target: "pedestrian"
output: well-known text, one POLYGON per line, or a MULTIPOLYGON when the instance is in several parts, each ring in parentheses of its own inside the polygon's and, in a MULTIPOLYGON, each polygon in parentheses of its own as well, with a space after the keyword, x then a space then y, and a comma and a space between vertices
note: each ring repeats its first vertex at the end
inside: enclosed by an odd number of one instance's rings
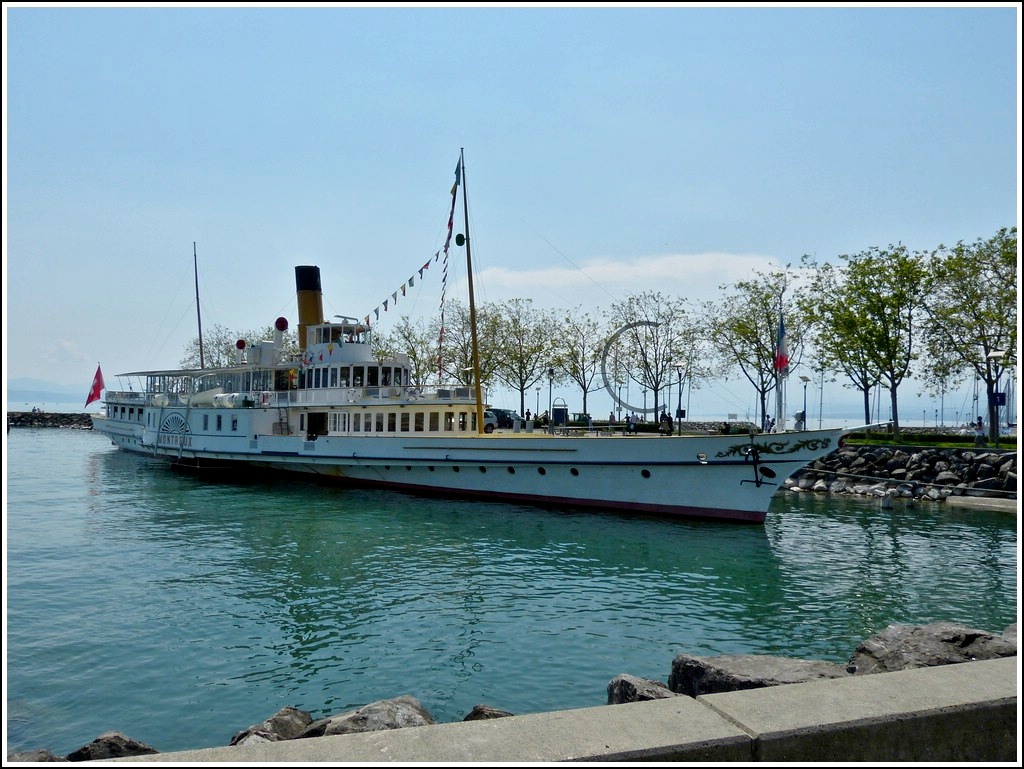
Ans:
POLYGON ((983 419, 979 416, 974 427, 975 438, 974 443, 974 447, 983 447, 987 446, 986 435, 983 419))
POLYGON ((531 418, 531 412, 528 408, 526 411, 525 418, 528 422, 531 418))

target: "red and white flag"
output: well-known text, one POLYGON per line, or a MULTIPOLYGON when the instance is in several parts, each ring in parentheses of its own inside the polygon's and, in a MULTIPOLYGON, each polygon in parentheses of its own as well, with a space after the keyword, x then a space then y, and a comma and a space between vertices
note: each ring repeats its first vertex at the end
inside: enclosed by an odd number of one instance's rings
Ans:
POLYGON ((780 313, 780 320, 777 344, 775 352, 774 368, 784 376, 788 376, 789 370, 789 361, 788 344, 783 319, 780 313))
POLYGON ((99 363, 89 392, 84 406, 87 407, 92 403, 101 399, 101 391, 106 388, 99 363))

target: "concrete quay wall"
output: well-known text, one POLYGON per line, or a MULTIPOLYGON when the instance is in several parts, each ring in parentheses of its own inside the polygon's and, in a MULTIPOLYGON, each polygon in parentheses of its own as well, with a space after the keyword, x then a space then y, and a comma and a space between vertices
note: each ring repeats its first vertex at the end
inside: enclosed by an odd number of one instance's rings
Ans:
POLYGON ((690 697, 683 696, 633 703, 365 733, 137 756, 114 761, 134 762, 215 763, 413 762, 446 765, 459 762, 638 761, 761 762, 1014 762, 1020 766, 1017 657, 1005 658, 690 697))

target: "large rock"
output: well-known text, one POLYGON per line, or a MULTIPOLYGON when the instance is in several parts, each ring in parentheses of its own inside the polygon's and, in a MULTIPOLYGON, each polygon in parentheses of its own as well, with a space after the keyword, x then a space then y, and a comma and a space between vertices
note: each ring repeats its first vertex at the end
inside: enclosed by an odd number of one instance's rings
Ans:
POLYGON ((491 719, 508 717, 515 714, 497 709, 484 704, 476 704, 464 718, 463 721, 487 720, 491 719))
POLYGON ((262 723, 252 725, 234 735, 229 744, 234 745, 271 742, 296 738, 313 720, 311 714, 292 706, 286 706, 262 723))
POLYGON ((859 644, 850 659, 850 666, 856 674, 861 675, 1013 656, 1017 654, 1015 624, 1000 636, 952 622, 939 622, 925 625, 894 624, 859 644))
POLYGON ((607 687, 607 704, 611 705, 673 697, 679 696, 662 682, 621 673, 611 680, 607 687))
POLYGON ((329 735, 359 733, 435 724, 434 720, 417 699, 409 695, 402 695, 393 699, 381 700, 347 713, 327 717, 313 722, 295 738, 308 738, 329 735))
POLYGON ((850 674, 845 667, 831 662, 798 659, 765 655, 732 655, 709 657, 700 657, 681 654, 673 660, 668 686, 671 691, 693 697, 705 694, 760 688, 784 684, 845 677, 850 674))
POLYGON ((113 731, 101 734, 91 743, 67 755, 67 761, 84 761, 101 760, 159 753, 156 749, 146 744, 133 739, 119 732, 113 731))

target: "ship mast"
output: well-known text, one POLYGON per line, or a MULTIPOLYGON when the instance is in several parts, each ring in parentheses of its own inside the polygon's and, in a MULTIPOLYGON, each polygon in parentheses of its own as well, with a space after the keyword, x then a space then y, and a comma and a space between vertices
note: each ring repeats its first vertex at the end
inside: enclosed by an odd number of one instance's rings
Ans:
POLYGON ((464 241, 466 249, 468 289, 471 335, 472 364, 475 393, 477 424, 478 433, 482 434, 484 430, 483 402, 479 360, 478 335, 474 295, 473 272, 470 245, 468 209, 468 191, 464 161, 464 149, 460 149, 460 159, 465 231, 464 241))
POLYGON ((198 333, 199 353, 200 369, 204 368, 204 354, 202 333, 201 316, 199 300, 199 294, 198 273, 196 247, 196 243, 194 241, 194 264, 195 286, 197 317, 198 333))

